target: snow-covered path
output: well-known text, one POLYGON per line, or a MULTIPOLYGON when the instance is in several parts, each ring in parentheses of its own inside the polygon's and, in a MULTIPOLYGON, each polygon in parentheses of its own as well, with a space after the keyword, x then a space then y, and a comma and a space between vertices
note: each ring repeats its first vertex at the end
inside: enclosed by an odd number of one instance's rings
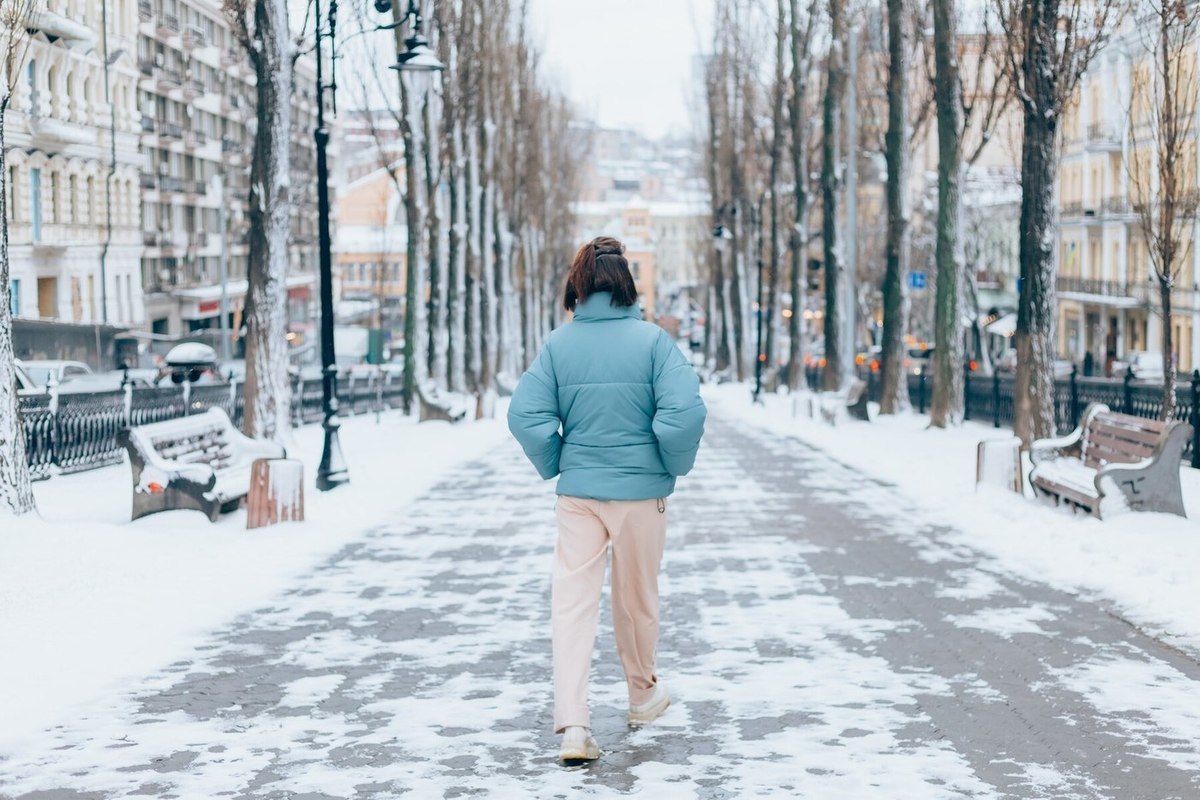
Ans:
POLYGON ((606 756, 591 768, 559 768, 549 715, 548 569, 553 536, 552 495, 509 443, 407 507, 406 516, 362 536, 267 607, 248 613, 185 660, 36 738, 0 765, 0 797, 379 798, 610 796, 641 791, 654 798, 1156 798, 1200 796, 1200 665, 1134 630, 1095 604, 1010 575, 997 563, 946 539, 892 490, 797 442, 739 428, 716 416, 698 465, 670 506, 660 670, 678 700, 657 725, 632 733, 624 725, 622 682, 605 616, 593 688, 593 723, 606 756))

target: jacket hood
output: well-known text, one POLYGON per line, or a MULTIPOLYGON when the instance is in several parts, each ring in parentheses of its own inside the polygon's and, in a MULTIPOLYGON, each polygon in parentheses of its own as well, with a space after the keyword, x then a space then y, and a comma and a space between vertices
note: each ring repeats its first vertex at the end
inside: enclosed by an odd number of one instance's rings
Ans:
POLYGON ((637 306, 613 306, 611 292, 596 292, 588 297, 584 302, 577 304, 574 319, 578 321, 594 321, 627 318, 641 318, 642 314, 637 306))

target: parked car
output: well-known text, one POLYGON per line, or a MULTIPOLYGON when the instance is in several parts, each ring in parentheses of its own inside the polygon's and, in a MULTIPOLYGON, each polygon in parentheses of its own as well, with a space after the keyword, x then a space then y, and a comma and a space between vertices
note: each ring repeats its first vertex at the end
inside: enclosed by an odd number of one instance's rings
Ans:
POLYGON ((77 377, 59 386, 58 390, 59 394, 69 394, 109 392, 123 390, 127 381, 135 388, 145 388, 151 385, 150 380, 143 374, 148 371, 143 370, 141 375, 136 374, 132 369, 127 377, 123 370, 117 370, 108 372, 77 377))
POLYGON ((930 367, 934 351, 934 347, 914 347, 907 350, 906 369, 910 375, 917 376, 927 373, 930 367))
MULTIPOLYGON (((1017 353, 1015 348, 1007 348, 994 362, 994 371, 1003 375, 1011 375, 1015 374, 1017 362, 1017 353)), ((1074 366, 1070 360, 1062 359, 1056 359, 1053 366, 1054 376, 1058 378, 1069 377, 1073 370, 1074 366)))
POLYGON ((22 366, 21 362, 17 361, 14 365, 16 387, 19 395, 34 394, 44 393, 46 388, 37 384, 33 380, 25 371, 22 366))
POLYGON ((1139 381, 1162 382, 1165 377, 1164 363, 1162 353, 1149 351, 1130 351, 1124 360, 1113 361, 1113 377, 1123 377, 1127 370, 1132 370, 1134 379, 1139 381))
POLYGON ((38 386, 47 386, 61 384, 80 377, 93 375, 92 369, 82 362, 67 360, 30 360, 16 362, 23 368, 28 377, 38 386))

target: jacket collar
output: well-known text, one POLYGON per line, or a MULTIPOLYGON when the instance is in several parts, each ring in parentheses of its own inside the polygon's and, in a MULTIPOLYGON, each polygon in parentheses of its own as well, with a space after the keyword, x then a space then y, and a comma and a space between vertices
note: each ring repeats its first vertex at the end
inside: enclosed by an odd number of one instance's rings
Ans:
POLYGON ((641 318, 642 314, 637 306, 612 306, 612 292, 598 292, 589 296, 583 303, 577 304, 574 319, 581 321, 593 321, 626 318, 641 318))

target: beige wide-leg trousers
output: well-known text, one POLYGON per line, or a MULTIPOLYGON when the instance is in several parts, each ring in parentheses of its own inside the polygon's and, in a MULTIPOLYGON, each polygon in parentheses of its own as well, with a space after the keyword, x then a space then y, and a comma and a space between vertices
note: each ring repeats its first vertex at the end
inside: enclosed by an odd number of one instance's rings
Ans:
POLYGON ((556 508, 559 532, 554 555, 552 593, 552 627, 554 683, 554 730, 559 734, 568 726, 591 727, 587 699, 589 676, 609 544, 612 549, 612 611, 616 644, 627 680, 631 705, 648 702, 657 682, 654 660, 659 631, 658 575, 664 548, 666 521, 666 500, 605 501, 559 496, 556 508))

